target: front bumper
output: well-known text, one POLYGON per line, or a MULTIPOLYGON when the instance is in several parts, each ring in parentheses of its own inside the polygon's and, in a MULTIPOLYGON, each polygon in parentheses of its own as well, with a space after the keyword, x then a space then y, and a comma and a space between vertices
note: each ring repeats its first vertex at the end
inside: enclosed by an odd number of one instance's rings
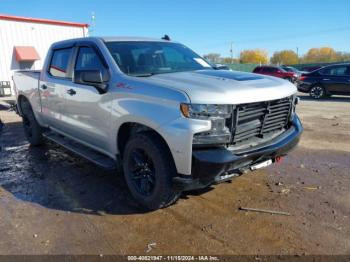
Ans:
POLYGON ((308 93, 310 90, 311 84, 309 83, 298 81, 297 84, 297 88, 299 92, 301 92, 308 93))
POLYGON ((230 179, 234 176, 238 176, 255 164, 271 159, 275 159, 277 157, 286 155, 291 150, 298 144, 303 128, 298 117, 295 115, 290 128, 285 132, 279 136, 268 142, 255 147, 239 151, 232 151, 228 148, 202 149, 194 150, 192 154, 193 156, 192 176, 178 176, 173 178, 173 185, 175 189, 184 191, 203 188, 215 183, 222 182, 230 179))

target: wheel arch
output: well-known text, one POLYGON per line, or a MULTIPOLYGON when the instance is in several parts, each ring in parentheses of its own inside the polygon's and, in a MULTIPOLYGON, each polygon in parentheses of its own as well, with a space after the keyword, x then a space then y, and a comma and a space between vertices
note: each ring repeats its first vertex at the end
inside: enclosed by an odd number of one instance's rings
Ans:
POLYGON ((148 132, 152 133, 159 138, 161 142, 165 145, 173 161, 174 161, 174 158, 172 154, 169 146, 164 137, 158 132, 154 129, 146 125, 135 122, 124 122, 120 127, 117 134, 117 150, 120 158, 122 159, 123 157, 123 153, 127 142, 132 135, 138 133, 144 132, 148 132))
POLYGON ((21 94, 21 95, 18 96, 17 101, 17 107, 19 115, 21 115, 22 116, 24 111, 26 110, 25 108, 25 104, 23 103, 28 103, 30 107, 31 105, 29 99, 25 96, 21 94))
POLYGON ((309 93, 313 87, 318 86, 322 87, 324 90, 326 95, 329 95, 330 93, 328 89, 327 89, 325 85, 324 86, 321 82, 317 81, 319 82, 316 82, 310 85, 310 87, 308 91, 309 93))

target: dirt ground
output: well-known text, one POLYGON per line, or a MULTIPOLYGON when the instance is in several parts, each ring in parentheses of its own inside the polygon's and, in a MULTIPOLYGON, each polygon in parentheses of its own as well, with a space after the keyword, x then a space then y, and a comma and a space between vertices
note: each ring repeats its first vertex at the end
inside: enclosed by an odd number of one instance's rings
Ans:
POLYGON ((176 204, 168 208, 148 213, 142 213, 129 194, 121 177, 112 172, 107 172, 51 143, 39 148, 30 148, 24 137, 19 116, 0 105, 0 116, 5 124, 1 135, 0 184, 0 254, 120 254, 125 255, 146 254, 150 255, 161 254, 195 255, 212 254, 252 254, 256 255, 287 254, 350 254, 350 98, 336 97, 319 102, 303 97, 298 108, 305 130, 299 147, 279 164, 260 171, 249 173, 235 179, 230 183, 224 183, 205 190, 184 194, 176 204), (290 212, 291 216, 275 215, 238 210, 242 206, 290 212))

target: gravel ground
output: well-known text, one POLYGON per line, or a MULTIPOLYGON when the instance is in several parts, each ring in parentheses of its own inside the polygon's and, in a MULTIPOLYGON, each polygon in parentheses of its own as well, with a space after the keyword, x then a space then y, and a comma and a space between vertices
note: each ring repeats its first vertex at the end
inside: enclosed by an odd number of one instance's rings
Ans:
POLYGON ((233 180, 204 190, 184 194, 176 204, 168 208, 143 214, 126 189, 123 179, 115 173, 104 171, 58 146, 48 142, 45 146, 31 149, 24 137, 19 116, 0 105, 0 117, 5 124, 0 139, 0 233, 0 254, 149 254, 176 254, 180 255, 229 254, 281 255, 286 254, 350 254, 350 248, 350 173, 350 98, 337 97, 319 102, 303 97, 297 110, 306 128, 299 147, 279 164, 266 169, 246 174, 233 180), (241 211, 240 206, 290 212, 290 216, 241 211))

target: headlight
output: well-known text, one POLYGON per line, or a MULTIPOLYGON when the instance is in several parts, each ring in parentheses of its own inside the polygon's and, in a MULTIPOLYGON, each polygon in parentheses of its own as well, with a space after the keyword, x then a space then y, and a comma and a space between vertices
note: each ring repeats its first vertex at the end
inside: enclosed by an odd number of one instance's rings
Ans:
POLYGON ((290 119, 288 120, 292 121, 295 115, 296 105, 299 103, 300 99, 300 98, 295 95, 294 95, 292 99, 292 106, 291 104, 292 108, 291 110, 290 119))
POLYGON ((211 130, 195 134, 193 140, 193 144, 223 144, 231 142, 231 133, 229 129, 226 125, 226 120, 230 118, 232 113, 233 107, 232 105, 226 105, 204 104, 181 104, 180 109, 184 117, 189 118, 205 120, 211 121, 211 130))

